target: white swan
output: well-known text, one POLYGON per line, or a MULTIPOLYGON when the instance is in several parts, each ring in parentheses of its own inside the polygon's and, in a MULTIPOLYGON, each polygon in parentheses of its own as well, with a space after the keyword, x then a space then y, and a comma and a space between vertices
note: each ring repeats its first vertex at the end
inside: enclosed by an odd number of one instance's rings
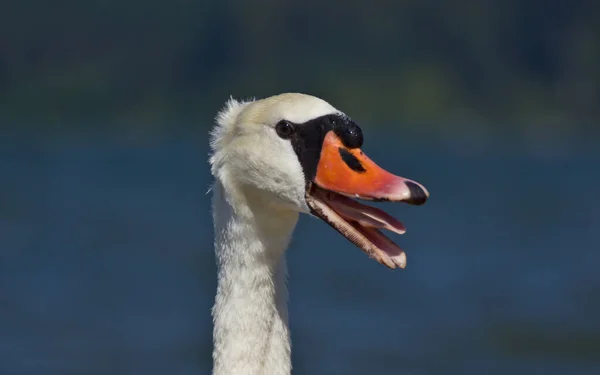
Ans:
POLYGON ((291 347, 288 323, 285 252, 300 213, 307 213, 319 217, 379 262, 391 268, 405 268, 406 260, 404 252, 376 228, 383 228, 402 234, 405 230, 401 223, 378 209, 363 205, 348 197, 370 200, 402 201, 412 204, 423 204, 430 194, 418 183, 390 174, 379 167, 360 151, 363 139, 361 129, 347 116, 323 100, 312 96, 292 93, 279 95, 256 101, 242 102, 231 99, 217 117, 215 126, 211 133, 211 170, 215 180, 213 188, 213 214, 218 275, 218 286, 213 312, 214 328, 213 375, 287 375, 291 373, 291 347))

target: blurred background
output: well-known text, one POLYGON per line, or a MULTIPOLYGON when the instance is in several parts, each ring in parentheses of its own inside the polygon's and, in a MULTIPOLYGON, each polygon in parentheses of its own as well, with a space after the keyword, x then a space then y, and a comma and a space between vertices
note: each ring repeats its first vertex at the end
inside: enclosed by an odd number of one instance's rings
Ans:
POLYGON ((600 239, 594 230, 600 226, 600 1, 547 1, 268 1, 136 0, 72 1, 10 0, 0 5, 0 374, 210 374, 212 344, 210 311, 216 287, 210 207, 207 133, 215 115, 230 95, 238 98, 263 97, 291 90, 320 96, 353 117, 364 128, 366 152, 383 167, 424 184, 433 195, 425 206, 385 205, 386 210, 407 224, 407 235, 393 237, 408 253, 408 268, 392 272, 373 261, 322 222, 302 217, 288 255, 294 374, 600 374, 600 239))

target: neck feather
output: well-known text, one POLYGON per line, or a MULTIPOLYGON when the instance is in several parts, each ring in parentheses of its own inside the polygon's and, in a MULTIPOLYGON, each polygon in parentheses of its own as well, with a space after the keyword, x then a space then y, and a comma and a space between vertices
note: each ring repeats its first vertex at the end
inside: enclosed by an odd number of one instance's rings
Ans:
POLYGON ((278 209, 257 197, 250 197, 229 191, 217 180, 213 189, 213 217, 215 229, 215 248, 218 272, 218 285, 213 314, 214 326, 213 375, 289 375, 291 371, 290 342, 288 323, 285 252, 298 218, 298 212, 278 209))

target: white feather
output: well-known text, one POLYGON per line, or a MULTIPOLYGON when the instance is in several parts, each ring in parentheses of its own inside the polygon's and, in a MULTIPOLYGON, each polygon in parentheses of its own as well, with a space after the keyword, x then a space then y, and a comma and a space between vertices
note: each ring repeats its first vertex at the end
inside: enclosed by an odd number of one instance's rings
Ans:
POLYGON ((305 200, 305 181, 301 165, 289 141, 278 137, 273 127, 282 118, 299 124, 330 113, 341 113, 328 103, 318 98, 302 94, 283 94, 261 100, 240 101, 230 98, 216 118, 216 124, 211 133, 212 154, 210 158, 211 171, 216 180, 213 189, 213 215, 215 235, 215 247, 218 270, 218 289, 212 313, 214 322, 213 375, 289 375, 291 371, 291 347, 288 324, 285 250, 288 246, 300 212, 309 212, 305 200))

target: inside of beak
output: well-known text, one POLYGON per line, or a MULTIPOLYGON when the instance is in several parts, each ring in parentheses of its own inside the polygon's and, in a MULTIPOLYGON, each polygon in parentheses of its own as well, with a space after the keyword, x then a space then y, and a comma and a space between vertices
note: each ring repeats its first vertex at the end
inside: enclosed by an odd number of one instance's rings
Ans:
POLYGON ((333 131, 329 131, 325 137, 314 181, 320 188, 358 199, 382 201, 400 201, 415 205, 420 205, 425 203, 429 196, 428 191, 419 183, 390 173, 380 167, 370 159, 358 148, 351 149, 346 147, 340 139, 333 131))

